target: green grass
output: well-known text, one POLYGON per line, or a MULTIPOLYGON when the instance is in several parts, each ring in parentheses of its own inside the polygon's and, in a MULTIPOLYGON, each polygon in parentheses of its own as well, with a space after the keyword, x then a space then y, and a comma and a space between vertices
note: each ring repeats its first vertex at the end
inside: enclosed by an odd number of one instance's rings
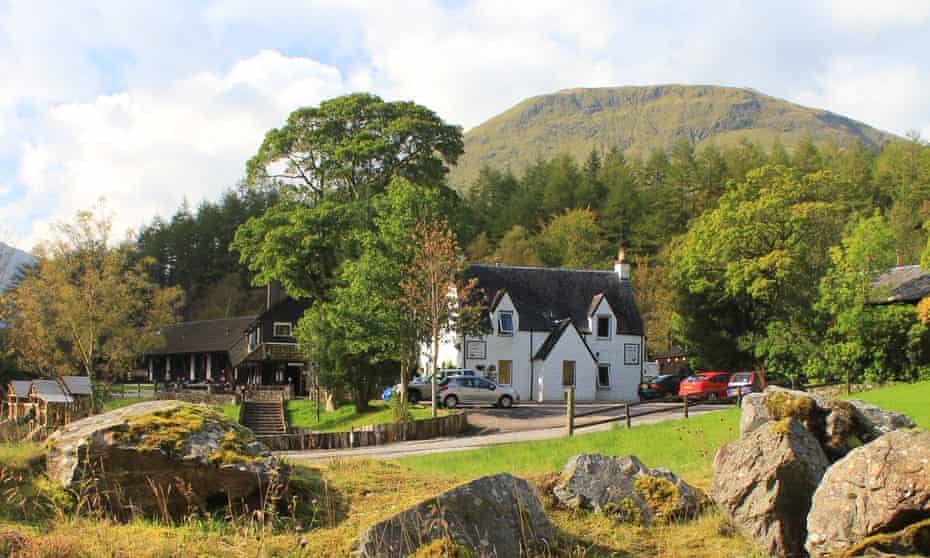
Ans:
POLYGON ((523 476, 561 470, 568 458, 579 453, 600 453, 612 455, 636 454, 648 467, 664 466, 698 484, 705 484, 710 477, 714 454, 720 446, 738 437, 738 412, 735 408, 690 418, 634 427, 628 430, 621 427, 610 430, 540 441, 499 445, 473 450, 426 455, 398 459, 399 464, 418 471, 441 475, 473 477, 500 472, 507 472, 523 476))
POLYGON ((30 442, 17 442, 11 443, 0 444, 0 470, 28 470, 34 462, 43 456, 45 450, 43 444, 30 442))
POLYGON ((110 411, 134 404, 151 400, 150 398, 132 397, 122 398, 110 399, 103 402, 102 408, 102 412, 110 411))
POLYGON ((866 392, 856 393, 847 398, 852 399, 859 399, 876 405, 880 407, 904 413, 913 419, 918 426, 925 429, 930 429, 930 380, 913 384, 899 384, 866 392))
MULTIPOLYGON (((348 431, 350 427, 355 428, 368 425, 389 423, 393 422, 390 410, 386 402, 378 400, 370 402, 371 410, 361 414, 357 413, 352 403, 341 404, 334 412, 321 411, 319 423, 316 418, 316 403, 308 400, 289 400, 286 405, 287 422, 289 426, 330 432, 337 431, 348 431)), ((238 420, 240 406, 236 404, 218 406, 226 416, 233 420, 238 420)), ((429 408, 415 405, 410 408, 414 419, 424 419, 432 416, 429 408)), ((439 413, 444 414, 445 410, 439 413)))

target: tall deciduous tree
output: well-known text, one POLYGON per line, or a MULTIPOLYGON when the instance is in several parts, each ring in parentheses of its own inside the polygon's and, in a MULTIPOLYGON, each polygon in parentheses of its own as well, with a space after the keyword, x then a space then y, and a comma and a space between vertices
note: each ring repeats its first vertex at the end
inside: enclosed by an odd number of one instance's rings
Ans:
POLYGON ((607 260, 607 250, 602 231, 593 212, 589 210, 570 210, 552 219, 543 229, 538 238, 539 254, 545 264, 554 267, 588 269, 602 267, 607 260))
POLYGON ((94 380, 103 377, 112 377, 130 368, 141 354, 161 343, 158 327, 174 322, 182 296, 180 289, 160 287, 150 280, 146 266, 152 264, 150 260, 132 261, 129 244, 111 247, 111 220, 88 212, 79 212, 75 223, 56 225, 57 238, 36 249, 37 264, 4 300, 4 318, 9 324, 9 342, 23 368, 48 376, 70 374, 79 371, 94 380))
POLYGON ((440 336, 444 330, 459 330, 465 332, 471 328, 475 318, 475 311, 468 306, 475 285, 458 280, 463 272, 463 262, 459 255, 455 234, 442 219, 418 222, 414 236, 414 256, 402 283, 405 304, 421 325, 420 330, 428 333, 431 349, 431 381, 432 415, 437 416, 437 390, 438 352, 440 336))

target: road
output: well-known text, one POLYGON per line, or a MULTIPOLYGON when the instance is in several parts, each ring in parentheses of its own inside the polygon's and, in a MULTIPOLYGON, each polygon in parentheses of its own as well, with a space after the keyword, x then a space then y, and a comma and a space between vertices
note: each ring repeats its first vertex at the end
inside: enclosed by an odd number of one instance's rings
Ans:
MULTIPOLYGON (((470 423, 473 427, 471 433, 455 437, 447 437, 349 449, 276 452, 278 456, 290 459, 309 461, 327 460, 337 458, 391 458, 466 450, 508 443, 544 440, 565 436, 565 406, 556 404, 523 404, 509 410, 493 409, 467 409, 470 423)), ((656 402, 634 407, 631 421, 633 426, 655 423, 682 418, 681 404, 656 402), (654 410, 658 412, 637 418, 636 414, 654 410)), ((694 416, 731 407, 727 405, 701 405, 688 410, 690 415, 694 416)), ((575 425, 623 414, 620 409, 577 419, 575 425)), ((576 431, 576 434, 608 429, 621 422, 598 425, 576 431)), ((578 414, 604 406, 602 404, 577 405, 578 414)))

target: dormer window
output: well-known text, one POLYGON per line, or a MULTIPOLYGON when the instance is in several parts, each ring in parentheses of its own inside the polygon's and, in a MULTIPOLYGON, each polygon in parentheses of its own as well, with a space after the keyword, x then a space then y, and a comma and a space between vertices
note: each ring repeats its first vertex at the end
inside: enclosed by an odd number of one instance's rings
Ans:
POLYGON ((608 315, 598 315, 596 323, 596 333, 598 339, 609 339, 611 336, 611 317, 608 315))
POLYGON ((513 313, 508 311, 501 311, 498 315, 498 334, 502 336, 513 336, 514 330, 513 313))
POLYGON ((273 335, 276 337, 292 337, 292 322, 274 322, 273 327, 273 335))

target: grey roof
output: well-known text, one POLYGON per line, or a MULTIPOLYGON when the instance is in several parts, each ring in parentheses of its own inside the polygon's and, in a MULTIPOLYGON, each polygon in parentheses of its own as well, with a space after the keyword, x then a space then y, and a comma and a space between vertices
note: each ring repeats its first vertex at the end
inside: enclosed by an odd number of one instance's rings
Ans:
MULTIPOLYGON (((535 360, 544 360, 548 357, 550 353, 557 345, 559 341, 570 327, 574 327, 571 319, 565 318, 559 322, 555 330, 550 333, 537 351, 533 358, 535 360)), ((578 333, 582 343, 585 347, 593 360, 597 360, 584 338, 579 331, 578 333)))
POLYGON ((502 290, 508 293, 519 315, 519 329, 523 331, 552 331, 561 319, 570 318, 581 331, 587 331, 590 306, 596 296, 603 293, 617 317, 617 334, 643 335, 643 327, 629 280, 621 280, 615 271, 577 270, 531 267, 470 265, 465 271, 465 279, 477 278, 478 285, 484 292, 484 304, 489 307, 502 290))
POLYGON ((32 383, 35 389, 36 396, 41 399, 47 402, 64 403, 69 403, 73 402, 73 398, 64 392, 60 384, 54 380, 37 380, 32 383))
POLYGON ((63 376, 62 379, 68 392, 73 395, 92 395, 92 389, 90 381, 87 376, 63 376))
POLYGON ((151 350, 147 354, 153 355, 178 354, 227 351, 234 342, 240 338, 257 316, 245 316, 232 318, 186 322, 164 327, 161 332, 165 340, 164 346, 151 350))
POLYGON ((8 383, 8 390, 11 388, 17 397, 24 397, 28 396, 29 390, 33 382, 28 380, 23 381, 21 380, 13 380, 8 383))
POLYGON ((917 265, 908 265, 893 268, 875 278, 872 283, 873 298, 870 302, 874 304, 900 303, 915 303, 930 295, 930 274, 917 265))

